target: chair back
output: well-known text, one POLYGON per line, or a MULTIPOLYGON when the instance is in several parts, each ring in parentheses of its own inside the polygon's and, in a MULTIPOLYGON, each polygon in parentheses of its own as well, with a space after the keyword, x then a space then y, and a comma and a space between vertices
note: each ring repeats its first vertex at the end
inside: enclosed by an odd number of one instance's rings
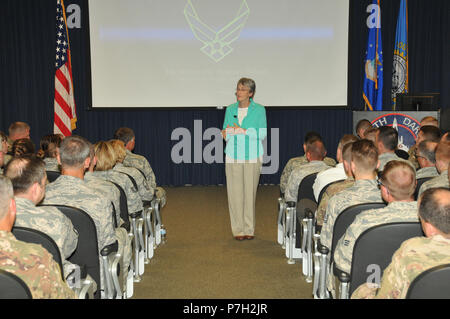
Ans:
MULTIPOLYGON (((68 217, 79 234, 77 247, 75 251, 68 260, 73 263, 81 266, 85 266, 88 274, 92 277, 99 288, 101 283, 100 274, 100 268, 97 233, 95 224, 92 218, 84 211, 78 208, 62 205, 42 205, 45 206, 52 206, 58 208, 64 215, 68 217)), ((94 295, 94 298, 100 298, 100 288, 94 295)))
POLYGON ((429 180, 434 177, 424 177, 426 178, 421 178, 417 179, 417 183, 414 194, 414 199, 417 201, 420 188, 424 182, 428 181, 429 180))
POLYGON ((28 287, 23 280, 14 274, 4 270, 0 269, 0 299, 32 299, 32 295, 28 287))
POLYGON ((317 172, 312 174, 311 174, 304 177, 299 186, 298 193, 298 197, 297 202, 298 202, 302 199, 309 199, 314 202, 317 203, 314 195, 312 186, 313 186, 315 180, 318 173, 317 172))
POLYGON ((55 261, 60 267, 61 275, 64 281, 63 267, 62 263, 62 259, 59 248, 55 242, 51 237, 44 233, 38 230, 24 227, 15 226, 12 230, 13 235, 19 240, 24 242, 36 244, 40 245, 48 251, 52 256, 55 261))
POLYGON ((54 171, 46 171, 47 177, 47 178, 50 183, 56 180, 61 174, 60 172, 54 171))
POLYGON ((324 186, 321 191, 319 195, 317 203, 320 204, 320 202, 322 199, 325 192, 331 185, 344 181, 346 179, 341 179, 343 180, 338 180, 330 183, 324 186))
POLYGON ((118 184, 114 182, 112 182, 118 189, 120 193, 120 215, 123 220, 125 223, 129 223, 129 214, 128 210, 127 199, 126 194, 123 188, 118 184))
POLYGON ((450 264, 444 264, 429 269, 425 271, 415 278, 411 283, 406 296, 406 299, 450 299, 450 264))
POLYGON ((394 222, 375 226, 365 230, 357 239, 353 251, 350 279, 350 295, 362 284, 366 282, 373 270, 370 270, 370 265, 377 265, 379 268, 380 279, 384 270, 391 262, 393 254, 405 240, 415 237, 423 236, 423 231, 419 222, 394 222))
POLYGON ((336 219, 333 230, 332 245, 330 250, 331 254, 331 258, 333 258, 335 248, 339 240, 345 233, 347 229, 353 222, 356 216, 363 211, 385 207, 387 205, 383 203, 363 203, 348 207, 342 211, 336 219))

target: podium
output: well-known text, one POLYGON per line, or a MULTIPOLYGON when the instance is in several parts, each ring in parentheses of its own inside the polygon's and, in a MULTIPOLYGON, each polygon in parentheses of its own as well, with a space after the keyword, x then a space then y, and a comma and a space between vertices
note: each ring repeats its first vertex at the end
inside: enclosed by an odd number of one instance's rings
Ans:
POLYGON ((362 119, 366 119, 370 121, 374 127, 391 126, 397 130, 399 135, 399 149, 406 151, 408 151, 410 147, 414 145, 420 128, 420 121, 427 116, 433 116, 439 120, 439 111, 353 111, 353 134, 356 135, 355 128, 357 123, 362 119))

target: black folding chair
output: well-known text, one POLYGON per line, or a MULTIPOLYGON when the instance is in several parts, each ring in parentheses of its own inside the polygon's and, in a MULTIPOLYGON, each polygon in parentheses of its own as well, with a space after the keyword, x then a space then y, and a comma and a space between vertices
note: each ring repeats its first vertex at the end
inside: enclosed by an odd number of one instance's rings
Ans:
POLYGON ((424 177, 426 178, 421 178, 417 179, 417 183, 414 194, 414 199, 417 201, 420 188, 422 185, 424 183, 429 180, 433 178, 434 177, 424 177))
POLYGON ((46 171, 47 177, 47 178, 50 183, 56 180, 61 174, 60 172, 54 171, 46 171))
POLYGON ((393 254, 401 245, 404 241, 414 237, 423 236, 423 231, 419 222, 395 222, 374 226, 364 231, 356 240, 353 251, 352 256, 351 273, 347 274, 338 270, 338 276, 341 282, 341 294, 344 298, 348 298, 360 285, 368 281, 368 278, 374 270, 370 268, 375 264, 378 269, 380 274, 390 264, 393 254))
POLYGON ((0 269, 0 299, 32 299, 32 295, 28 287, 23 280, 14 274, 4 270, 0 269))
POLYGON ((44 248, 50 253, 57 264, 59 265, 62 279, 64 280, 62 260, 59 248, 55 242, 51 237, 44 233, 38 230, 24 227, 15 226, 12 230, 13 235, 19 240, 24 242, 36 244, 40 244, 44 248))
POLYGON ((410 286, 406 295, 406 299, 450 299, 450 264, 444 264, 429 269, 425 271, 418 276, 411 282, 410 286))

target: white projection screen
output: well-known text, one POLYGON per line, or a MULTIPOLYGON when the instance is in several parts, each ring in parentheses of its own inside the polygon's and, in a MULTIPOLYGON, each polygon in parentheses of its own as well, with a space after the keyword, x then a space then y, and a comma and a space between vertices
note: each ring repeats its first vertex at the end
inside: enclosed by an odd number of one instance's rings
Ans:
POLYGON ((235 102, 235 92, 237 81, 242 77, 250 77, 256 81, 255 101, 265 106, 345 106, 347 102, 348 26, 349 0, 89 0, 89 13, 92 87, 92 107, 222 107, 235 102))

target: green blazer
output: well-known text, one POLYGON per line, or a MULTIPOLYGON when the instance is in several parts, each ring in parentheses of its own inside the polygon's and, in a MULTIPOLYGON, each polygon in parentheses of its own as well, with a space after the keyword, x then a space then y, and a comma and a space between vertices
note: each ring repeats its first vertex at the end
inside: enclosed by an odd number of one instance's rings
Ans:
MULTIPOLYGON (((244 160, 242 159, 249 160, 255 159, 263 155, 264 152, 262 142, 267 135, 267 125, 265 108, 251 99, 247 115, 243 120, 240 127, 247 129, 246 134, 227 135, 226 139, 227 143, 225 150, 225 152, 230 158, 244 160)), ((229 124, 232 128, 235 122, 238 126, 238 102, 235 103, 230 105, 226 109, 225 118, 223 126, 225 130, 229 124)))

